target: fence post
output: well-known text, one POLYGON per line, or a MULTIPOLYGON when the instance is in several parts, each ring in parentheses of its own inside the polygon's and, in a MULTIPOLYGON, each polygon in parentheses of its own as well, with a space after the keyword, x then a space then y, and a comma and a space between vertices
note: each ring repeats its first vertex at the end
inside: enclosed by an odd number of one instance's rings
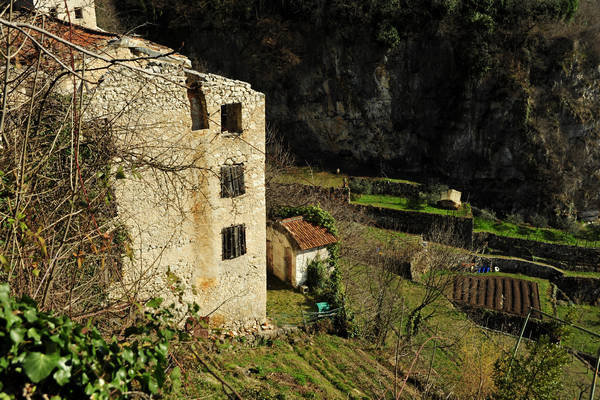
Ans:
POLYGON ((599 348, 596 365, 593 378, 592 384, 590 392, 590 400, 593 400, 595 392, 596 381, 600 364, 600 350, 599 348))
POLYGON ((513 361, 515 357, 522 339, 527 324, 532 312, 532 308, 530 307, 527 315, 523 325, 518 339, 512 354, 509 364, 506 377, 505 380, 508 381, 510 375, 510 371, 512 366, 513 361))

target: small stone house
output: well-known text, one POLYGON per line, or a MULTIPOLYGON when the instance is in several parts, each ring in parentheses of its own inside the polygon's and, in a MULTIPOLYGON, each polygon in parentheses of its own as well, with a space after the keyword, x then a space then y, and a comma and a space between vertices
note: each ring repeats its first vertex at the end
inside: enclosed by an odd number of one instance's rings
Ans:
POLYGON ((461 192, 453 189, 449 189, 441 194, 441 198, 438 202, 438 205, 443 208, 450 209, 458 210, 461 206, 461 192))
MULTIPOLYGON (((189 59, 171 49, 143 39, 118 35, 61 21, 60 12, 57 18, 46 14, 45 28, 56 36, 73 42, 89 53, 76 52, 75 69, 85 75, 85 81, 68 74, 58 84, 65 95, 72 95, 75 87, 83 93, 82 121, 105 121, 111 128, 117 153, 110 167, 122 176, 113 182, 118 224, 126 228, 130 241, 131 254, 123 259, 120 282, 115 282, 114 296, 135 294, 141 299, 159 296, 182 305, 194 302, 200 306, 200 315, 209 316, 211 325, 238 328, 256 326, 266 321, 266 220, 264 172, 265 166, 265 96, 247 83, 193 70, 189 59)), ((46 40, 56 54, 68 61, 70 47, 63 42, 46 40)), ((70 1, 68 6, 78 7, 79 1, 70 1)))
POLYGON ((80 26, 91 28, 97 28, 96 21, 95 0, 68 0, 65 7, 65 0, 19 0, 15 2, 15 8, 24 8, 33 9, 54 18, 57 18, 64 21, 69 21, 80 26))
POLYGON ((307 279, 307 266, 315 259, 325 260, 329 258, 328 245, 337 242, 337 238, 324 228, 316 226, 304 220, 302 216, 298 216, 269 223, 267 227, 267 270, 281 280, 290 283, 294 288, 304 284, 307 279))

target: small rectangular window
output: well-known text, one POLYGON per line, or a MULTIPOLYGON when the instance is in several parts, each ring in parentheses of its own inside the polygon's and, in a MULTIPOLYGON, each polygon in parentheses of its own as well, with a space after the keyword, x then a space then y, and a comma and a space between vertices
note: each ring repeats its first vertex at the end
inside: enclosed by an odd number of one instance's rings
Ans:
POLYGON ((222 259, 224 260, 236 258, 246 253, 246 244, 245 225, 236 225, 222 229, 222 259))
POLYGON ((83 11, 81 7, 75 7, 74 10, 75 18, 80 19, 84 18, 83 17, 83 11))
POLYGON ((221 105, 221 131, 231 133, 242 133, 242 107, 241 103, 232 103, 232 104, 221 105))
POLYGON ((221 167, 221 198, 231 198, 239 196, 245 193, 244 170, 243 164, 237 164, 233 165, 226 165, 221 167))
POLYGON ((50 17, 55 18, 57 18, 58 14, 57 8, 55 7, 51 8, 50 7, 49 13, 50 17))

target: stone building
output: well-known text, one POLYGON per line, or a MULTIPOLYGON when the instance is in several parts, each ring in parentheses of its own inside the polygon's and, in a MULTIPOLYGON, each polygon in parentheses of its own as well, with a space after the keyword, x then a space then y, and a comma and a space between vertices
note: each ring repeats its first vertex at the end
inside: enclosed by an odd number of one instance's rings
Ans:
POLYGON ((325 260, 329 258, 328 245, 337 242, 336 238, 324 228, 316 226, 304 220, 302 216, 298 216, 275 222, 269 222, 267 229, 267 270, 283 281, 290 283, 293 287, 297 287, 305 283, 307 279, 307 267, 315 259, 325 260))
POLYGON ((63 21, 68 22, 89 28, 97 28, 96 19, 95 4, 94 0, 68 0, 65 8, 65 0, 18 0, 15 4, 18 8, 22 7, 38 11, 54 18, 57 18, 63 21))
MULTIPOLYGON (((186 303, 197 302, 202 315, 209 316, 211 325, 238 327, 262 324, 266 317, 266 226, 264 173, 265 153, 265 95, 251 89, 250 84, 192 70, 190 60, 165 47, 142 39, 125 37, 79 26, 70 26, 56 19, 46 22, 46 28, 86 49, 88 54, 77 53, 75 69, 84 75, 85 81, 68 74, 59 84, 65 94, 73 94, 75 88, 83 94, 82 120, 102 123, 112 130, 116 155, 111 166, 115 176, 114 193, 118 216, 114 229, 119 225, 127 230, 130 252, 123 259, 121 278, 115 282, 113 295, 161 296, 184 307, 186 303)), ((67 54, 69 46, 58 45, 51 50, 58 55, 67 54)))

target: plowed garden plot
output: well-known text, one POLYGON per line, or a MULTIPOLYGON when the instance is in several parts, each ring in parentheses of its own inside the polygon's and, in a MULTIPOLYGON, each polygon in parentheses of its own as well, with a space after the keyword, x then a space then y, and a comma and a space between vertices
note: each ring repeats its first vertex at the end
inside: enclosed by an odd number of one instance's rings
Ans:
POLYGON ((462 276, 454 280, 453 297, 454 301, 477 307, 481 307, 518 315, 525 315, 529 312, 529 307, 540 308, 539 294, 537 282, 507 277, 495 276, 486 277, 484 276, 462 276))

